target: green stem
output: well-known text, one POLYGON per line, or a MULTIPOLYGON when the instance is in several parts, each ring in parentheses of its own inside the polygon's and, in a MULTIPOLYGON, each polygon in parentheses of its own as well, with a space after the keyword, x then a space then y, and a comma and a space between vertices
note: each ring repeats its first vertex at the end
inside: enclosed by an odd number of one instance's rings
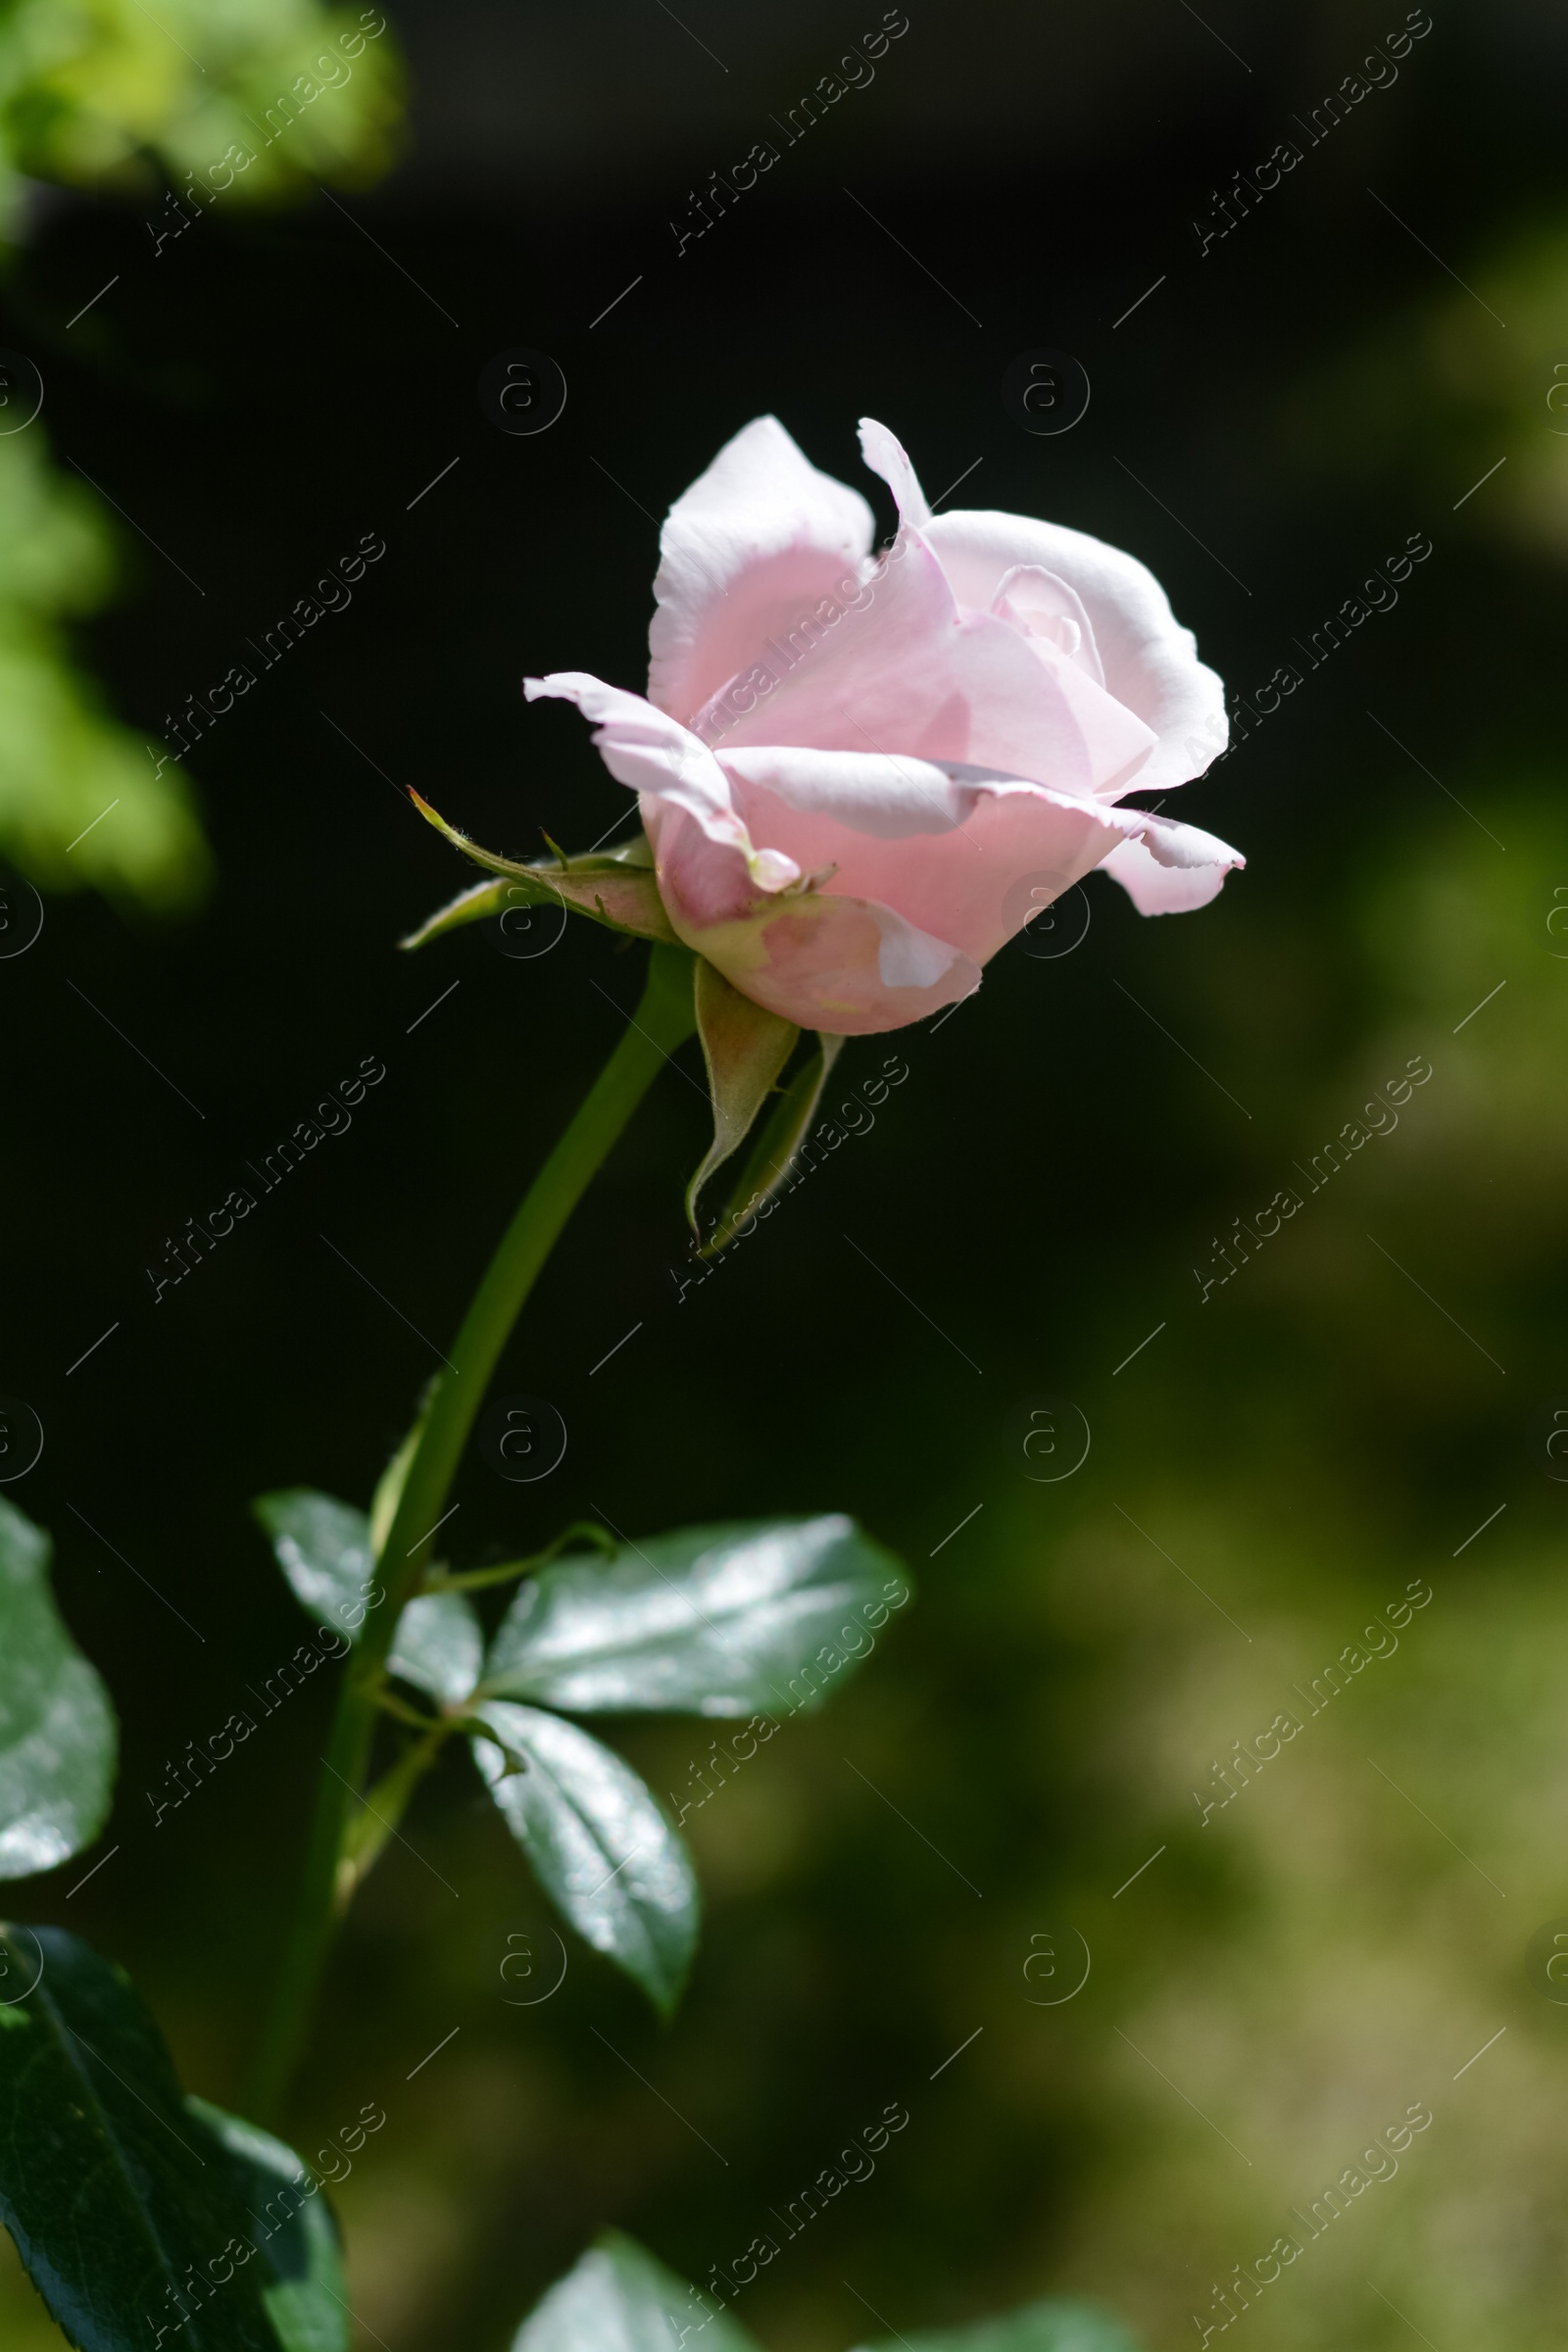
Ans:
POLYGON ((455 1719, 428 1724, 421 1739, 409 1744, 395 1763, 363 1797, 363 1810, 348 1823, 338 1866, 340 1908, 345 1909, 355 1890, 375 1864, 389 1838, 398 1834, 398 1825, 420 1779, 433 1763, 445 1741, 458 1727, 455 1719))
POLYGON ((550 1564, 573 1542, 592 1544, 607 1558, 614 1558, 617 1547, 612 1536, 596 1522, 576 1521, 541 1551, 525 1558, 489 1568, 451 1574, 427 1575, 422 1589, 426 1593, 440 1592, 468 1592, 485 1589, 532 1575, 550 1564))
POLYGON ((655 946, 643 997, 622 1039, 531 1185, 490 1262, 424 1407, 391 1525, 377 1555, 384 1596, 373 1605, 346 1667, 317 1800, 300 1895, 247 2089, 245 2112, 265 2124, 276 2114, 303 2047, 320 1977, 356 1880, 352 1832, 369 1758, 386 1664, 403 1605, 418 1591, 453 1478, 490 1379, 518 1312, 562 1229, 666 1058, 694 1028, 692 959, 687 950, 655 946))

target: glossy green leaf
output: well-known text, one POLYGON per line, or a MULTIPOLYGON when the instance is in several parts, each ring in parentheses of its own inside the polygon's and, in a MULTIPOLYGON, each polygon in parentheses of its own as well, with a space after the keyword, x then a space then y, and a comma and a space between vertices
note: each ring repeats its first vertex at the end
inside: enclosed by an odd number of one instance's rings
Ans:
POLYGON ((104 1684, 74 1642, 55 1605, 49 1584, 50 1539, 10 1503, 0 1498, 0 1879, 13 1879, 51 1869, 92 1842, 110 1810, 117 1748, 116 1724, 104 1684))
POLYGON ((748 1216, 754 1217, 785 1186, 817 1109, 822 1091, 845 1041, 838 1035, 818 1033, 817 1047, 782 1092, 760 1131, 757 1142, 717 1228, 703 1248, 703 1256, 713 1256, 736 1237, 748 1216))
MULTIPOLYGON (((311 1618, 342 1628, 357 1642, 368 1607, 376 1606, 383 1591, 375 1579, 370 1524, 364 1512, 322 1494, 299 1488, 264 1495, 253 1504, 254 1513, 272 1541, 274 1552, 292 1589, 311 1618)), ((415 1597, 401 1615, 388 1663, 390 1670, 444 1703, 466 1699, 477 1684, 484 1639, 471 1606, 460 1592, 440 1592, 415 1597)), ((386 1476, 396 1476, 404 1456, 400 1451, 386 1476)))
POLYGON ((459 1704, 471 1694, 479 1681, 484 1645, 483 1632, 471 1603, 459 1592, 441 1592, 415 1597, 400 1616, 388 1664, 390 1670, 444 1704, 459 1704))
POLYGON ((558 1563, 521 1587, 490 1648, 484 1690, 580 1713, 661 1710, 718 1716, 793 1712, 814 1705, 869 1652, 882 1626, 909 1598, 909 1580, 901 1563, 841 1513, 808 1519, 747 1522, 687 1529, 623 1546, 611 1564, 578 1558, 558 1563))
POLYGON ((582 1731, 554 1715, 503 1701, 489 1701, 473 1710, 494 1737, 472 1740, 475 1762, 544 1889, 585 1940, 614 1961, 645 1990, 661 2014, 672 2015, 697 1942, 700 1892, 688 1854, 645 1786, 621 1759, 582 1731))
POLYGON ((560 854, 549 862, 517 862, 482 849, 450 824, 416 792, 409 796, 421 815, 454 847, 495 875, 510 878, 493 892, 485 886, 464 893, 401 943, 406 950, 415 949, 464 923, 504 911, 508 906, 560 905, 617 930, 656 941, 674 942, 676 936, 663 907, 646 843, 638 841, 609 853, 572 858, 560 854))
POLYGON ((677 2352, 684 2332, 696 2335, 703 2352, 758 2352, 755 2342, 712 2298, 690 2286, 622 2233, 608 2230, 564 2278, 549 2290, 514 2337, 511 2352, 677 2352))
POLYGON ((59 1929, 6 1926, 0 1936, 0 2214, 45 2305, 80 2352, 150 2352, 164 2328, 188 2352, 277 2352, 277 2340, 262 2303, 263 2268, 247 2254, 252 2224, 233 2190, 227 2165, 201 2119, 188 2113, 159 2030, 124 1977, 77 1938, 59 1929))
POLYGON ((308 1617, 342 1630, 356 1640, 368 1607, 375 1606, 379 1592, 366 1513, 333 1497, 308 1489, 292 1489, 259 1496, 252 1504, 253 1514, 270 1539, 278 1563, 308 1617))
POLYGON ((859 2352, 1141 2352, 1136 2339, 1110 2315, 1092 2305, 1066 2299, 1036 2302, 1011 2313, 950 2329, 898 2336, 869 2347, 858 2347, 859 2352))
POLYGON ((282 2352, 348 2352, 348 2312, 338 2230, 313 2174, 289 2147, 257 2127, 196 2097, 187 2096, 186 2107, 214 2135, 225 2160, 231 2194, 247 2216, 262 2299, 282 2352))
POLYGON ((698 1234, 697 1199, 713 1171, 741 1146, 774 1088, 801 1033, 796 1025, 761 1007, 733 987, 711 963, 699 956, 695 977, 695 1004, 698 1030, 707 1068, 714 1127, 713 1140, 686 1190, 685 1208, 694 1236, 698 1234))

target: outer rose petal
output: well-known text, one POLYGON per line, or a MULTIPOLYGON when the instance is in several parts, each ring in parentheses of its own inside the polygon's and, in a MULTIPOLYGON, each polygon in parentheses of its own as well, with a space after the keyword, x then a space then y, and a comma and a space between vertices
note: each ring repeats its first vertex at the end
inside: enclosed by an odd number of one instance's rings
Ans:
POLYGON ((1195 828, 1155 819, 1141 836, 1126 839, 1102 861, 1102 869, 1118 881, 1144 915, 1193 910, 1211 902, 1218 894, 1229 871, 1245 867, 1246 858, 1213 836, 1195 828))
POLYGON ((543 679, 524 679, 524 692, 530 701, 544 697, 570 700, 598 726, 593 739, 612 776, 631 789, 684 809, 711 839, 738 851, 747 863, 754 886, 773 891, 799 878, 799 868, 772 852, 758 853, 733 806, 728 780, 706 745, 643 698, 607 684, 588 673, 554 673, 543 679))
POLYGON ((827 873, 822 895, 879 901, 926 934, 950 942, 977 963, 985 962, 1041 907, 1102 861, 1121 839, 1149 823, 1147 815, 963 765, 783 747, 758 748, 720 754, 750 837, 785 855, 802 872, 827 873))
POLYGON ((657 862, 662 896, 677 934, 753 1001, 798 1025, 840 1035, 867 1034, 902 1027, 972 993, 981 980, 977 963, 955 947, 922 931, 885 905, 850 896, 798 891, 772 898, 749 889, 740 855, 710 841, 680 811, 669 811, 662 824, 657 862))
POLYGON ((764 416, 738 433, 672 508, 661 534, 662 563, 654 585, 658 608, 650 629, 650 699, 681 721, 690 718, 725 682, 760 657, 765 637, 791 632, 826 597, 854 593, 872 539, 873 517, 861 495, 812 466, 775 417, 764 416))
POLYGON ((873 419, 862 418, 858 424, 858 439, 865 464, 884 480, 893 491, 902 524, 917 529, 931 521, 931 510, 907 455, 890 429, 873 419))
POLYGON ((1109 692, 1155 731, 1157 744, 1136 775, 1137 789, 1168 789, 1201 773, 1225 747, 1228 735, 1221 680, 1198 660, 1194 634, 1176 622, 1160 584, 1143 564, 1121 550, 1063 526, 996 512, 956 512, 937 515, 923 533, 938 555, 960 605, 988 610, 1005 574, 1016 564, 1035 564, 1058 576, 1076 591, 1090 614, 1109 692))

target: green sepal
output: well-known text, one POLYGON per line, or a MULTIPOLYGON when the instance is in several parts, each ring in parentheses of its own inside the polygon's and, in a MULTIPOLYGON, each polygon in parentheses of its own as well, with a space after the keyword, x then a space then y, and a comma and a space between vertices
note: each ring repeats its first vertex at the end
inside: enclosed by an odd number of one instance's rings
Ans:
POLYGON ((742 1220, 767 1202, 784 1186, 817 1109, 822 1091, 845 1041, 840 1035, 818 1032, 816 1048, 783 1091, 764 1123, 719 1224, 699 1254, 706 1258, 716 1255, 737 1235, 742 1220))
POLYGON ((499 1808, 546 1892, 574 1930, 638 1983, 662 2017, 672 2016, 696 1946, 701 1896, 689 1855, 645 1785, 617 1755, 557 1715, 499 1700, 476 1706, 471 1719, 473 1757, 499 1808))
POLYGON ((416 792, 408 795, 421 815, 454 847, 494 875, 507 877, 506 883, 479 886, 461 895, 399 944, 410 951, 461 925, 504 911, 508 906, 559 904, 622 933, 670 944, 677 938, 663 906, 645 843, 634 842, 614 851, 574 858, 558 853, 554 861, 518 862, 482 849, 451 825, 416 792))
POLYGON ((695 1005, 698 1031, 707 1066, 714 1126, 713 1141, 686 1190, 685 1209, 693 1235, 698 1236, 697 1206, 700 1194, 712 1172, 742 1145, 777 1082, 799 1037, 798 1026, 761 1007, 733 987, 707 958, 698 958, 695 979, 695 1005))
POLYGON ((11 1504, 0 1497, 0 1881, 50 1870, 92 1843, 110 1808, 118 1745, 116 1721, 102 1679, 75 1645, 55 1604, 49 1582, 50 1538, 11 1504))
POLYGON ((398 944, 402 951, 413 951, 468 924, 504 914, 511 906, 531 902, 519 895, 520 885, 499 876, 470 886, 429 916, 398 944))
POLYGON ((694 2332, 704 2352, 759 2352, 755 2342, 712 2298, 692 2287, 621 2232, 606 2230, 565 2277, 550 2288, 514 2337, 511 2352, 669 2352, 694 2332))

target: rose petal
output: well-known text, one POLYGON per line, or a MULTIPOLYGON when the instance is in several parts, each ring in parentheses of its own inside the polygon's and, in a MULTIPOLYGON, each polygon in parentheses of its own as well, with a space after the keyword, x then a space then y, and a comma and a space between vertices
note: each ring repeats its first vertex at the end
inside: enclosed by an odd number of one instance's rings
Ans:
POLYGON ((1196 638, 1176 621, 1157 579, 1136 559, 1086 534, 1036 519, 992 512, 957 511, 936 516, 924 534, 938 555, 960 605, 987 611, 1006 574, 1019 564, 1038 565, 1075 589, 1088 611, 1110 693, 1152 727, 1159 741, 1137 775, 1138 789, 1168 789, 1200 774, 1225 747, 1228 731, 1221 679, 1197 660, 1196 638))
POLYGON ((1126 775, 1154 742, 1151 731, 1050 645, 1029 637, 1016 624, 986 612, 960 613, 937 558, 919 533, 906 533, 862 587, 860 602, 789 645, 771 644, 763 662, 772 683, 766 693, 740 697, 733 683, 694 719, 694 731, 719 751, 779 742, 981 765, 1085 797, 1126 775))
MULTIPOLYGON (((683 895, 702 866, 702 898, 708 906, 725 894, 710 869, 722 859, 739 866, 738 854, 705 841, 692 858, 674 858, 661 868, 661 887, 675 930, 747 997, 787 1020, 836 1035, 870 1034, 906 1025, 971 993, 981 978, 976 962, 947 942, 924 932, 884 904, 824 892, 792 892, 780 898, 757 899, 749 911, 726 920, 710 920, 683 895)), ((682 817, 684 846, 691 847, 694 828, 682 817)), ((743 878, 732 873, 732 891, 743 878)))
POLYGON ((1122 838, 1150 826, 1148 813, 1051 790, 975 766, 775 746, 720 754, 750 837, 785 854, 804 873, 828 874, 820 895, 878 900, 924 932, 949 942, 982 964, 1045 906, 1102 861, 1122 838))
POLYGON ((1102 869, 1122 885, 1141 913, 1148 915, 1194 910, 1211 902, 1218 894, 1229 871, 1245 867, 1246 858, 1216 837, 1200 829, 1154 818, 1140 835, 1127 838, 1102 861, 1102 869))
POLYGON ((1035 564, 1014 565, 1001 580, 989 610, 1016 621, 1032 636, 1045 639, 1079 666, 1103 690, 1106 682, 1090 616, 1076 591, 1058 577, 1035 564))
POLYGON ((741 813, 757 789, 781 799, 797 816, 821 820, 817 832, 795 828, 821 846, 812 850, 809 865, 817 866, 849 851, 842 828, 886 842, 916 834, 943 835, 959 826, 972 811, 975 782, 993 771, 907 757, 773 745, 733 750, 724 744, 716 755, 730 784, 733 804, 741 813))
POLYGON ((672 507, 661 535, 662 562, 654 586, 658 608, 650 629, 650 698, 661 709, 684 721, 720 687, 758 658, 767 636, 786 634, 825 597, 854 592, 872 540, 872 514, 861 495, 812 466, 775 417, 764 416, 742 429, 672 507))
POLYGON ((902 524, 910 528, 920 528, 931 520, 931 510, 907 455, 890 429, 873 419, 861 418, 858 427, 858 438, 865 465, 885 481, 894 494, 902 524))
POLYGON ((657 855, 662 811, 666 805, 686 811, 710 839, 740 852, 755 887, 776 890, 799 878, 799 869, 775 853, 757 850, 734 808, 728 781, 709 748, 672 718, 640 696, 611 686, 587 673, 554 673, 542 679, 524 679, 524 692, 530 701, 545 697, 572 701, 596 726, 594 742, 612 776, 641 795, 646 828, 657 855))

